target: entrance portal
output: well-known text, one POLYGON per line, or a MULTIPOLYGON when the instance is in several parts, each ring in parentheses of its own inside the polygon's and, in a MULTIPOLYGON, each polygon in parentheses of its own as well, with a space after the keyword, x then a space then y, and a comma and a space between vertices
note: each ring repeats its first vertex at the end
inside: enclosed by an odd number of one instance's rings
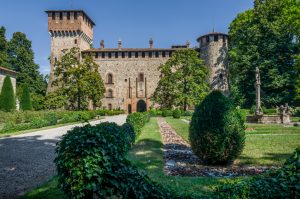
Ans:
POLYGON ((145 101, 143 100, 139 100, 137 103, 137 112, 143 112, 147 111, 147 107, 145 101))
POLYGON ((128 104, 128 114, 131 114, 132 113, 132 109, 131 104, 128 104))

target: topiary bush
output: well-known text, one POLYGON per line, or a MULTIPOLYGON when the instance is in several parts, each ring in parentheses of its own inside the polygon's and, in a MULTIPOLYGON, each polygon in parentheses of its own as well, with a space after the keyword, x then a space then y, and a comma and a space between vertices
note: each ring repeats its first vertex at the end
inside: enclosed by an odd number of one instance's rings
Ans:
POLYGON ((178 119, 181 117, 181 113, 180 109, 176 109, 174 110, 172 116, 173 114, 173 118, 178 119))
POLYGON ((232 102, 219 91, 214 91, 210 93, 196 109, 192 117, 189 132, 189 138, 193 152, 205 163, 214 165, 219 164, 226 164, 231 162, 239 156, 244 148, 245 140, 245 132, 244 121, 238 109, 234 107, 232 102))
POLYGON ((4 79, 4 80, 0 95, 0 110, 2 110, 6 112, 8 112, 12 111, 16 109, 15 98, 13 87, 11 80, 9 76, 6 76, 4 79))
POLYGON ((128 123, 124 123, 122 126, 122 128, 123 132, 129 136, 130 137, 130 141, 131 145, 134 144, 135 140, 135 135, 136 137, 133 126, 132 125, 128 123))
POLYGON ((142 113, 138 112, 130 114, 129 114, 126 119, 126 123, 128 123, 133 127, 135 134, 136 139, 140 134, 143 126, 148 122, 150 118, 150 114, 146 112, 142 113))
POLYGON ((21 110, 25 110, 23 111, 29 110, 33 110, 31 98, 29 89, 27 84, 25 84, 23 88, 22 94, 20 100, 20 106, 21 110))
POLYGON ((140 172, 125 159, 125 157, 130 145, 129 135, 125 134, 121 127, 113 123, 102 123, 96 126, 87 125, 83 127, 77 127, 67 133, 57 145, 56 151, 57 155, 55 159, 57 170, 59 183, 67 196, 70 198, 170 198, 170 194, 148 178, 144 173, 140 172))
POLYGON ((167 117, 172 116, 173 113, 172 110, 166 110, 166 109, 162 111, 162 117, 167 117))

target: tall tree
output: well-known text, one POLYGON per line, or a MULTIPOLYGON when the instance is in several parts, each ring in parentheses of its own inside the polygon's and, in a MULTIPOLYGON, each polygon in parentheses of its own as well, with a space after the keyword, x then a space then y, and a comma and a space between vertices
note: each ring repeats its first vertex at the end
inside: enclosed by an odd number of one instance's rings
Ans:
POLYGON ((7 75, 4 79, 3 85, 1 90, 0 99, 0 110, 6 111, 7 112, 12 111, 16 109, 15 98, 13 87, 11 80, 12 79, 8 76, 7 75))
MULTIPOLYGON (((269 107, 288 102, 292 102, 295 96, 295 82, 296 78, 295 61, 295 57, 299 52, 299 38, 288 19, 288 14, 300 4, 295 0, 254 0, 254 8, 238 15, 236 19, 231 24, 229 30, 230 41, 229 45, 230 65, 230 84, 234 99, 240 106, 249 107, 253 105, 255 100, 255 90, 254 86, 255 78, 255 68, 259 66, 261 73, 261 78, 262 100, 265 106, 269 107)), ((295 19, 299 21, 299 14, 295 19)))
POLYGON ((203 65, 203 61, 199 57, 199 53, 192 49, 181 49, 174 52, 171 57, 160 69, 162 76, 154 93, 152 98, 155 102, 160 103, 162 107, 171 108, 170 105, 179 106, 186 110, 188 106, 196 105, 203 100, 207 93, 209 89, 208 78, 209 73, 207 68, 203 65))
POLYGON ((21 110, 27 111, 25 110, 31 110, 33 109, 32 104, 32 102, 29 89, 26 83, 25 85, 24 83, 23 87, 22 96, 21 94, 20 102, 20 106, 21 110))
POLYGON ((14 33, 12 38, 9 42, 8 54, 9 56, 9 61, 12 67, 12 69, 18 72, 17 77, 18 88, 22 88, 23 84, 27 84, 31 92, 39 94, 44 96, 46 89, 46 85, 43 80, 43 76, 38 71, 39 67, 34 61, 34 54, 32 48, 31 41, 28 40, 25 34, 20 32, 14 33))
POLYGON ((78 48, 73 48, 69 50, 64 50, 64 54, 60 60, 55 63, 55 69, 54 73, 57 78, 53 83, 62 94, 68 98, 70 107, 72 109, 80 110, 88 108, 89 101, 91 101, 96 108, 100 105, 101 99, 104 95, 104 86, 103 81, 99 74, 99 67, 93 60, 90 55, 86 55, 81 63, 79 60, 80 55, 78 48))
POLYGON ((8 57, 7 53, 8 47, 8 43, 6 39, 6 31, 5 27, 1 26, 0 29, 0 66, 8 68, 10 68, 10 65, 8 61, 8 57))

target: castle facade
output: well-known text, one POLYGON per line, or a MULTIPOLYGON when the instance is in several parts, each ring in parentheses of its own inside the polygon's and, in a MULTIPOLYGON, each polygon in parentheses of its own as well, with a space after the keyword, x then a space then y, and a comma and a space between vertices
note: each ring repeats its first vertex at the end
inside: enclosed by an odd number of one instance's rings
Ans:
MULTIPOLYGON (((51 37, 51 69, 48 88, 48 92, 53 91, 52 83, 55 78, 54 73, 54 63, 63 55, 62 50, 76 47, 80 49, 82 55, 86 53, 93 53, 94 60, 99 66, 99 73, 104 81, 106 89, 105 98, 102 100, 103 108, 110 109, 121 109, 128 113, 148 110, 153 104, 150 99, 155 90, 161 75, 158 67, 163 64, 171 57, 173 52, 179 49, 185 48, 189 48, 189 42, 185 45, 173 46, 169 48, 153 48, 153 39, 149 39, 149 48, 123 48, 121 39, 119 40, 117 48, 106 48, 102 39, 98 48, 91 48, 93 41, 93 28, 95 24, 91 18, 82 10, 50 10, 45 12, 48 14, 48 30, 51 37)), ((210 81, 212 89, 216 89, 228 92, 227 64, 228 44, 228 35, 221 33, 214 32, 202 36, 197 39, 199 45, 196 49, 200 51, 201 57, 209 68, 211 72, 210 81)))

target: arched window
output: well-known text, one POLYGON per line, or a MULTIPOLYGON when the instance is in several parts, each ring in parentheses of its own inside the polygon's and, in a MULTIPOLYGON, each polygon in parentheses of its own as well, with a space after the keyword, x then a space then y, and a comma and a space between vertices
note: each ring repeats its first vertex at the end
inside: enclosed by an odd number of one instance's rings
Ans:
POLYGON ((144 73, 139 73, 138 80, 140 82, 144 82, 144 73))
POLYGON ((113 75, 112 74, 108 74, 107 77, 107 84, 113 84, 113 75))
POLYGON ((107 93, 107 98, 113 98, 113 93, 112 89, 109 89, 107 93))
POLYGON ((108 110, 112 110, 112 104, 108 104, 108 110))

